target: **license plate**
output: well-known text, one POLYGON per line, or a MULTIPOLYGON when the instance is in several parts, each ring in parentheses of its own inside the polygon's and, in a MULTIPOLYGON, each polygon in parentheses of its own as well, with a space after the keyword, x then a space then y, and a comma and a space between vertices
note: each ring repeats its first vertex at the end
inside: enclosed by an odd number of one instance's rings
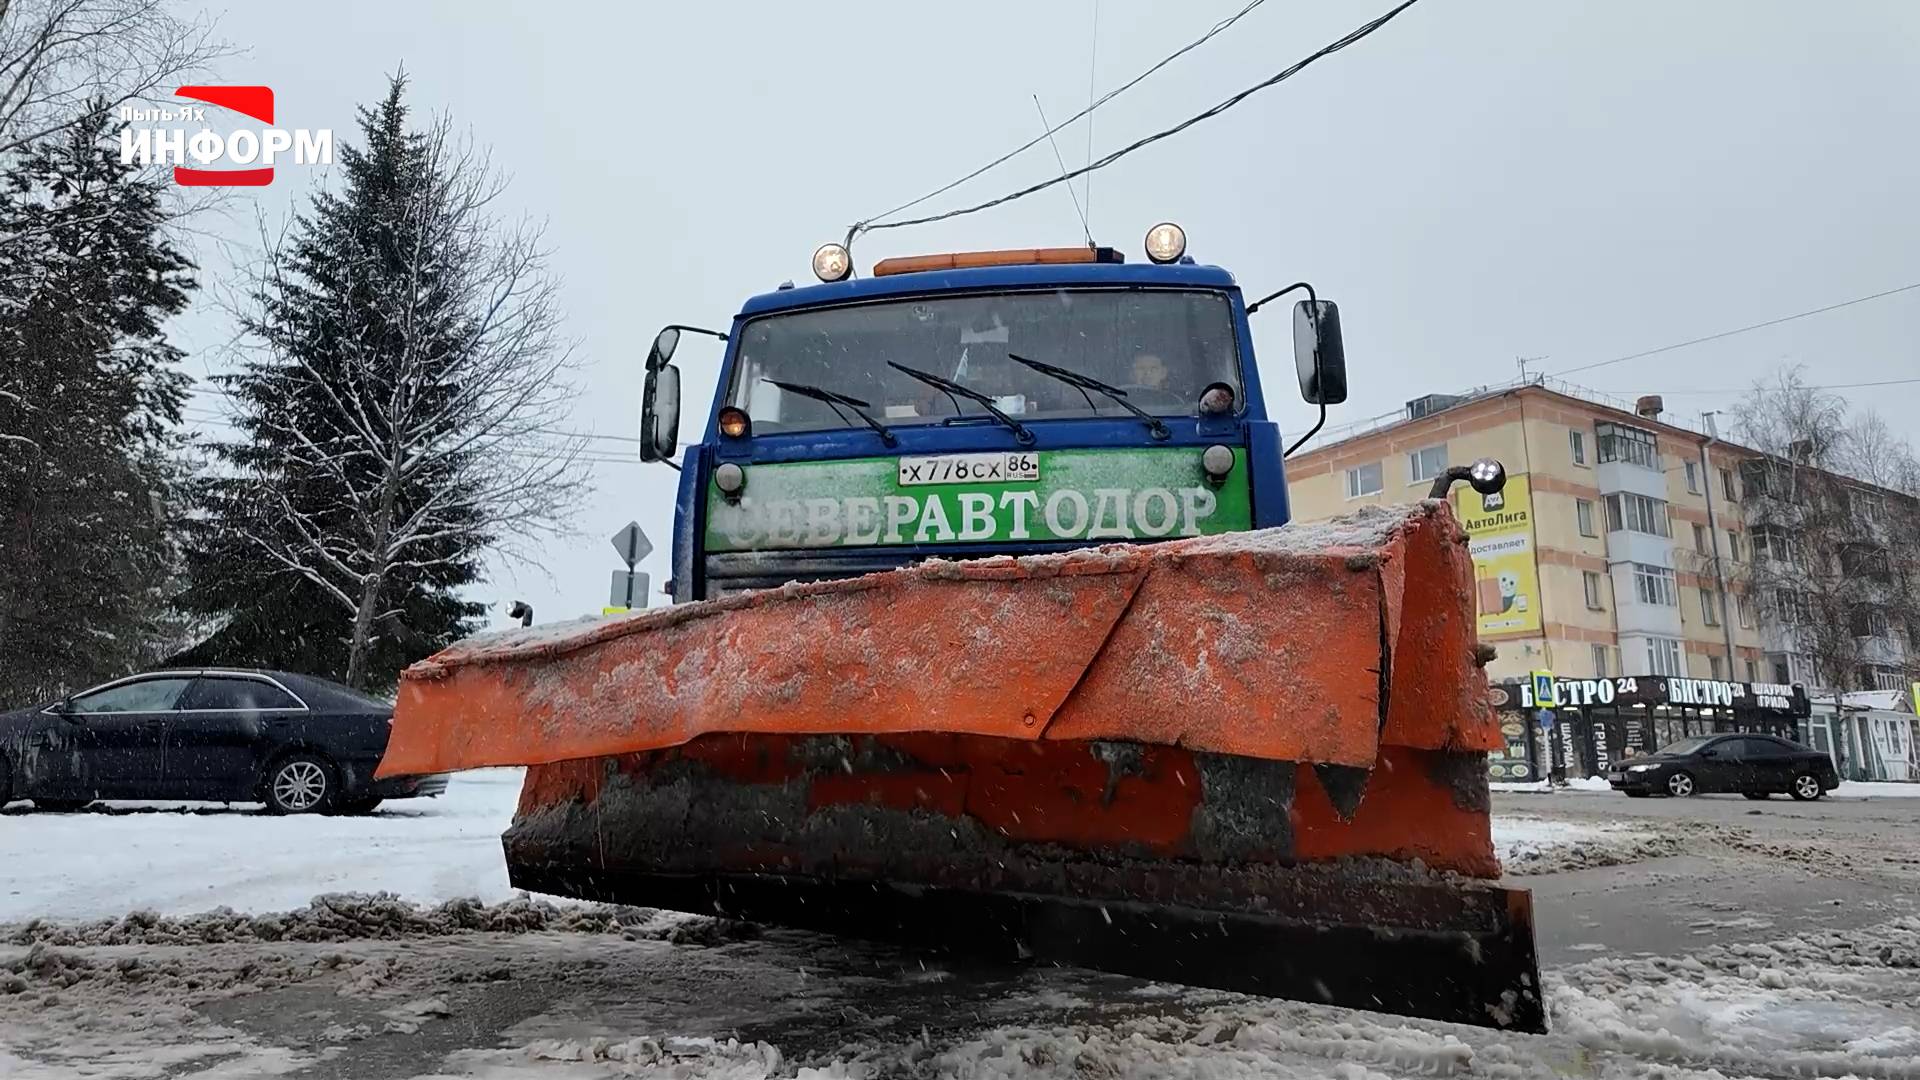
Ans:
POLYGON ((908 486, 960 483, 1037 481, 1039 477, 1038 455, 1034 452, 1007 452, 900 457, 898 461, 898 484, 908 486))

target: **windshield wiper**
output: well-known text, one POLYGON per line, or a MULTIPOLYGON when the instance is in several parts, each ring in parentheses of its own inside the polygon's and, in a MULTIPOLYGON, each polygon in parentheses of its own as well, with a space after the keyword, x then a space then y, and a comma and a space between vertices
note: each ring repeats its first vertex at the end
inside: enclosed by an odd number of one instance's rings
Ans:
POLYGON ((1091 412, 1098 412, 1087 390, 1099 392, 1147 423, 1152 437, 1157 440, 1164 440, 1170 437, 1170 431, 1160 419, 1144 411, 1129 401, 1124 390, 1088 376, 1051 364, 1008 353, 1010 359, 1079 389, 1087 401, 1091 412))
POLYGON ((1000 423, 1013 431, 1018 442, 1023 446, 1032 446, 1036 440, 1029 429, 996 407, 992 397, 941 376, 887 360, 888 365, 920 381, 941 390, 951 396, 957 394, 977 402, 1000 423))
POLYGON ((871 408, 870 403, 849 396, 808 384, 800 384, 762 377, 762 381, 788 392, 826 403, 849 428, 853 424, 840 409, 841 404, 849 407, 868 426, 880 435, 885 446, 891 448, 897 445, 897 439, 888 428, 863 410, 871 408))

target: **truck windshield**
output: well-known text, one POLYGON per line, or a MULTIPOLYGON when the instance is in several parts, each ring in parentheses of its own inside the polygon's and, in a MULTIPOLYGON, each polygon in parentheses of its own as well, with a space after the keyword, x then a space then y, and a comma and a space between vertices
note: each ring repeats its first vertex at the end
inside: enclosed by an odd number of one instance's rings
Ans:
POLYGON ((774 386, 773 381, 817 387, 868 402, 873 415, 892 428, 962 419, 989 423, 989 409, 965 396, 951 395, 888 366, 889 360, 941 376, 992 397, 999 410, 1019 420, 1132 415, 1098 393, 1087 395, 1059 379, 1009 359, 1011 352, 1120 387, 1130 402, 1154 416, 1193 416, 1203 389, 1215 382, 1226 384, 1243 400, 1230 309, 1225 294, 1204 291, 1071 289, 901 300, 782 314, 756 319, 744 327, 736 372, 727 402, 748 411, 757 432, 810 431, 847 426, 828 404, 774 386))

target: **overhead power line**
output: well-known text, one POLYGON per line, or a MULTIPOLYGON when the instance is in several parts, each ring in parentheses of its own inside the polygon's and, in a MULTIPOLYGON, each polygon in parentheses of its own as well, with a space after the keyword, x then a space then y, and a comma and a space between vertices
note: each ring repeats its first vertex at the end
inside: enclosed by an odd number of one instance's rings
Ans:
POLYGON ((1817 308, 1713 334, 1609 359, 1568 368, 1551 374, 1558 377, 1659 354, 1764 328, 1902 293, 1920 288, 1920 281, 1907 285, 1817 308))
MULTIPOLYGON (((1916 384, 1920 384, 1920 377, 1910 378, 1808 386, 1801 388, 1808 390, 1838 390, 1916 384)), ((1739 388, 1660 390, 1662 396, 1704 396, 1746 393, 1751 387, 1739 388)), ((1630 396, 1629 393, 1609 392, 1615 396, 1630 396)))
POLYGON ((1106 167, 1147 146, 1177 134, 1196 124, 1225 112, 1260 91, 1287 80, 1316 61, 1354 44, 1377 30, 1418 1, 1404 0, 1395 7, 1274 75, 1175 125, 1140 139, 1072 172, 1063 174, 978 204, 941 213, 897 221, 857 223, 848 230, 848 245, 862 232, 924 224, 972 214, 1019 199, 1106 167))
POLYGON ((1093 113, 1095 109, 1130 89, 1167 65, 1235 24, 1246 15, 1263 4, 1266 0, 1252 0, 1236 13, 1218 23, 1203 35, 1162 59, 1127 82, 1094 100, 1084 109, 1018 147, 957 179, 914 199, 855 223, 849 230, 849 240, 881 220, 937 197, 991 170, 1034 147, 1060 130, 1093 113))

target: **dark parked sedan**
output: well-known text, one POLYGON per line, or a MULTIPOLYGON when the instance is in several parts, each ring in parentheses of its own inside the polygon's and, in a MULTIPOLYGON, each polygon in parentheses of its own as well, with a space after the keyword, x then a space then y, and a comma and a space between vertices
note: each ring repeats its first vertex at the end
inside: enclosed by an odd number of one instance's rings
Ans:
POLYGON ((1828 754, 1786 740, 1759 734, 1719 734, 1682 739, 1646 756, 1616 761, 1607 777, 1612 787, 1637 797, 1660 794, 1682 797, 1703 793, 1736 792, 1755 800, 1776 793, 1787 793, 1800 800, 1813 800, 1838 786, 1839 779, 1828 754))
POLYGON ((30 798, 39 809, 75 810, 97 799, 154 799, 265 803, 273 813, 367 813, 384 799, 437 795, 446 789, 445 776, 409 777, 375 781, 372 775, 386 748, 393 710, 389 704, 330 681, 283 672, 211 669, 153 672, 117 680, 46 705, 0 715, 0 804, 30 798))

